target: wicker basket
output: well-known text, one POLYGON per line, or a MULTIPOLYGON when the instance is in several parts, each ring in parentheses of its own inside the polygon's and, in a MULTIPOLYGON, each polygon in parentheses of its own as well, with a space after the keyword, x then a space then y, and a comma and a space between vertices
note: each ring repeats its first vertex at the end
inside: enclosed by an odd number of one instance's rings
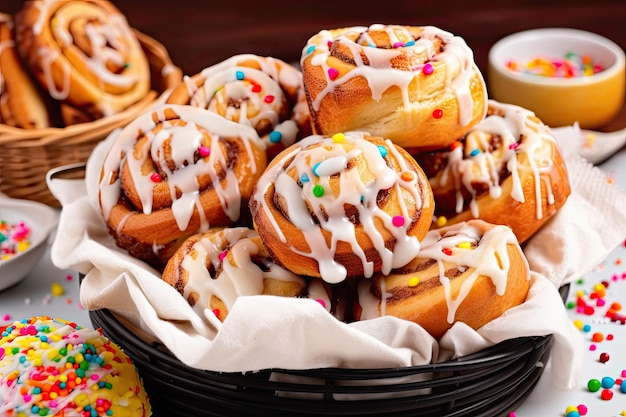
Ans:
MULTIPOLYGON (((124 349, 134 362, 143 381, 153 407, 153 417, 185 416, 382 416, 459 417, 483 417, 506 416, 527 398, 539 379, 550 356, 553 344, 553 335, 508 340, 479 352, 446 362, 429 365, 386 369, 352 369, 330 368, 299 371, 294 370, 274 369, 251 373, 221 373, 195 369, 185 365, 166 351, 162 345, 146 343, 130 330, 107 309, 89 311, 92 324, 124 349)), ((568 289, 567 285, 560 290, 564 301, 567 297, 568 289)))
POLYGON ((74 125, 63 128, 53 128, 30 130, 15 128, 0 124, 0 192, 7 194, 9 197, 33 200, 57 207, 59 203, 48 190, 45 179, 47 173, 50 169, 69 164, 86 161, 97 143, 115 129, 124 125, 141 113, 167 91, 182 81, 182 71, 171 62, 169 55, 164 46, 145 34, 134 31, 149 60, 153 91, 138 103, 115 115, 91 122, 74 125))

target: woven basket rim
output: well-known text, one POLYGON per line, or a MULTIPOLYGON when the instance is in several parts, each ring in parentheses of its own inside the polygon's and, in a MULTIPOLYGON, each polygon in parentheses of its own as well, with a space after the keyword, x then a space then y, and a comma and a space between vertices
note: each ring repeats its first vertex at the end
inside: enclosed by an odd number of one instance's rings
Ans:
POLYGON ((0 124, 0 146, 27 147, 47 145, 62 142, 66 145, 68 138, 74 139, 76 144, 91 140, 94 135, 90 133, 109 129, 113 126, 120 125, 151 105, 158 101, 158 97, 165 97, 182 79, 182 70, 173 63, 164 45, 148 35, 132 28, 147 57, 154 56, 162 61, 162 68, 169 68, 168 74, 162 74, 162 81, 167 87, 161 91, 152 91, 140 101, 113 115, 89 122, 72 125, 65 127, 51 127, 39 129, 23 129, 0 124))

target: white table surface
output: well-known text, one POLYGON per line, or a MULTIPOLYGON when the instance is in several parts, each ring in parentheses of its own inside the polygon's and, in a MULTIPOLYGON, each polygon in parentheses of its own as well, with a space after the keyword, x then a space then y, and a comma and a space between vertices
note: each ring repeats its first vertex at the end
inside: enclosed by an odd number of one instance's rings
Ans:
MULTIPOLYGON (((605 375, 617 379, 626 368, 626 326, 606 319, 604 315, 609 304, 619 301, 624 307, 622 314, 626 314, 626 246, 620 245, 595 269, 582 278, 582 283, 572 283, 569 299, 574 301, 577 291, 582 290, 590 293, 595 285, 603 281, 609 282, 606 294, 607 307, 597 308, 593 315, 580 314, 573 309, 568 310, 569 317, 590 325, 591 330, 584 333, 586 342, 583 374, 577 387, 570 391, 557 390, 550 382, 550 362, 533 392, 519 408, 511 411, 511 416, 522 417, 565 417, 567 406, 585 405, 588 410, 587 417, 617 417, 626 416, 626 393, 622 393, 618 386, 612 387, 613 397, 610 401, 601 399, 600 392, 591 393, 587 388, 587 381, 592 378, 601 380, 605 375), (595 332, 603 333, 605 340, 594 344, 590 339, 595 332), (604 351, 611 357, 607 363, 601 363, 598 358, 604 351), (595 352, 590 349, 591 345, 597 346, 595 352), (609 334, 614 340, 606 340, 609 334)), ((78 277, 75 272, 54 268, 47 253, 23 282, 0 292, 0 325, 27 317, 41 315, 59 317, 90 327, 89 313, 80 306, 78 288, 78 277), (60 284, 65 291, 62 295, 52 295, 52 284, 60 284)), ((616 185, 626 189, 626 148, 600 166, 607 175, 607 179, 616 185)))

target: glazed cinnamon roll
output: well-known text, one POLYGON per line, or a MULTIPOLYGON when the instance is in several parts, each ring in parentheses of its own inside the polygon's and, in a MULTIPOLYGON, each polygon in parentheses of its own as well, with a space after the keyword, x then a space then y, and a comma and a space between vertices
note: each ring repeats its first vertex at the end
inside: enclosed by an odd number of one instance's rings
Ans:
POLYGON ((307 291, 306 282, 303 278, 273 263, 257 232, 246 227, 233 227, 231 228, 215 228, 189 237, 169 260, 162 274, 162 279, 180 292, 199 315, 212 321, 214 316, 221 321, 225 319, 238 297, 252 295, 272 295, 288 297, 305 296, 307 291))
POLYGON ((368 27, 359 26, 322 31, 310 38, 302 52, 301 61, 304 84, 315 134, 327 134, 351 130, 361 130, 377 136, 391 139, 397 144, 406 148, 435 149, 449 145, 454 139, 463 135, 486 114, 487 96, 484 80, 473 59, 473 52, 462 38, 432 26, 425 27, 375 24, 368 27))
POLYGON ((488 116, 463 137, 444 150, 413 154, 429 178, 435 200, 435 215, 445 220, 450 224, 478 218, 494 224, 502 224, 511 227, 520 242, 525 242, 563 206, 571 191, 567 170, 558 144, 547 127, 529 110, 513 105, 500 103, 490 100, 488 116))
POLYGON ((47 106, 37 84, 23 66, 15 46, 15 42, 13 34, 14 24, 10 15, 0 13, 0 124, 26 129, 47 128, 50 124, 47 106))
POLYGON ((408 153, 388 140, 358 132, 348 132, 327 136, 310 135, 283 151, 272 160, 258 182, 250 202, 250 208, 255 226, 271 254, 281 265, 299 275, 319 277, 330 283, 337 283, 356 276, 370 276, 377 271, 387 271, 404 264, 414 257, 419 249, 419 242, 429 228, 434 207, 430 187, 422 170, 408 153))
POLYGON ((142 115, 129 124, 114 139, 103 164, 99 189, 99 200, 104 218, 119 246, 158 269, 162 268, 184 239, 195 233, 207 230, 211 227, 232 225, 247 218, 245 209, 254 185, 266 166, 264 146, 252 128, 234 123, 204 109, 180 105, 164 105, 142 115))
POLYGON ((133 30, 129 26, 124 16, 113 4, 106 0, 34 0, 25 2, 22 8, 15 16, 16 40, 20 54, 31 71, 53 98, 68 108, 66 122, 92 120, 117 113, 142 100, 150 91, 150 70, 148 61, 133 30))
POLYGON ((422 243, 422 248, 416 258, 406 265, 393 271, 388 275, 378 274, 372 279, 364 279, 359 283, 358 301, 355 305, 356 317, 362 320, 387 315, 399 317, 419 324, 438 340, 456 322, 462 322, 475 329, 502 315, 505 311, 524 302, 528 294, 530 273, 527 261, 512 230, 505 226, 489 224, 481 220, 471 220, 429 232, 422 243))
POLYGON ((167 103, 187 104, 208 109, 229 119, 253 127, 266 144, 270 157, 299 139, 310 134, 310 117, 303 88, 301 71, 277 58, 259 56, 251 54, 242 54, 233 56, 190 77, 185 77, 182 83, 169 96, 167 103))

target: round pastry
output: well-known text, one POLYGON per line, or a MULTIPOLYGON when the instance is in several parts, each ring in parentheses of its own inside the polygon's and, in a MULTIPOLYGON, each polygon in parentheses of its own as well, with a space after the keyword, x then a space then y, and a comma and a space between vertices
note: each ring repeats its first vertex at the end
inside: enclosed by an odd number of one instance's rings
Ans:
POLYGON ((36 416, 143 417, 151 415, 151 407, 136 369, 128 356, 115 344, 98 332, 61 319, 43 316, 25 319, 0 328, 0 415, 19 417, 36 416))
POLYGON ((10 15, 0 13, 0 123, 9 126, 26 129, 45 128, 50 125, 47 107, 37 84, 30 76, 27 70, 23 67, 16 49, 13 34, 14 23, 10 15))
POLYGON ((475 329, 502 315, 505 311, 524 302, 529 291, 529 266, 515 236, 509 227, 498 225, 492 225, 481 220, 470 221, 430 231, 422 242, 422 248, 417 257, 405 266, 395 270, 389 275, 377 274, 371 279, 362 280, 359 285, 355 317, 362 320, 387 315, 394 316, 417 323, 439 340, 455 322, 462 322, 475 329))
POLYGON ((271 259, 258 234, 255 230, 245 227, 211 229, 201 234, 195 234, 188 238, 170 259, 163 272, 162 279, 178 290, 201 317, 205 317, 211 322, 215 316, 221 321, 225 319, 238 297, 252 295, 272 295, 290 297, 305 296, 307 289, 305 279, 276 265, 271 259))
POLYGON ((279 151, 292 144, 298 139, 310 135, 310 118, 302 83, 302 75, 300 71, 279 59, 248 54, 242 54, 233 56, 190 77, 184 77, 183 83, 173 90, 166 102, 177 104, 187 104, 208 109, 236 122, 253 127, 265 143, 271 158, 279 151))
POLYGON ((266 166, 266 157, 263 145, 253 128, 232 122, 204 109, 182 105, 163 105, 138 117, 124 128, 117 136, 112 138, 112 144, 104 160, 99 187, 99 201, 105 221, 119 246, 158 269, 162 268, 184 239, 197 232, 206 231, 210 227, 230 225, 248 220, 247 204, 256 181, 266 166))
POLYGON ((34 75, 54 99, 67 104, 72 118, 76 117, 75 113, 80 112, 92 120, 117 113, 142 100, 150 91, 150 70, 147 58, 135 34, 128 24, 124 16, 113 4, 106 0, 61 0, 57 1, 34 0, 26 2, 15 16, 16 40, 21 56, 34 75))
POLYGON ((568 175, 559 146, 548 128, 530 111, 520 107, 490 100, 488 116, 463 137, 447 148, 439 151, 417 153, 413 155, 429 177, 435 200, 435 216, 447 219, 448 224, 479 218, 494 224, 503 224, 512 228, 519 241, 523 243, 539 229, 565 202, 571 191, 568 175))
POLYGON ((315 134, 331 134, 342 131, 361 130, 377 136, 391 139, 397 144, 406 148, 432 149, 446 146, 465 133, 485 115, 487 104, 487 93, 483 78, 473 59, 473 52, 462 38, 432 26, 423 27, 375 24, 368 27, 359 26, 322 31, 310 38, 302 53, 301 60, 303 79, 315 134))
POLYGON ((348 132, 327 136, 313 135, 303 139, 282 152, 272 160, 258 182, 250 202, 253 222, 270 253, 281 265, 299 275, 319 277, 330 283, 338 283, 347 278, 365 275, 370 276, 377 271, 388 271, 406 263, 418 253, 419 243, 429 228, 434 208, 430 187, 422 170, 405 150, 390 141, 359 132, 348 132))

